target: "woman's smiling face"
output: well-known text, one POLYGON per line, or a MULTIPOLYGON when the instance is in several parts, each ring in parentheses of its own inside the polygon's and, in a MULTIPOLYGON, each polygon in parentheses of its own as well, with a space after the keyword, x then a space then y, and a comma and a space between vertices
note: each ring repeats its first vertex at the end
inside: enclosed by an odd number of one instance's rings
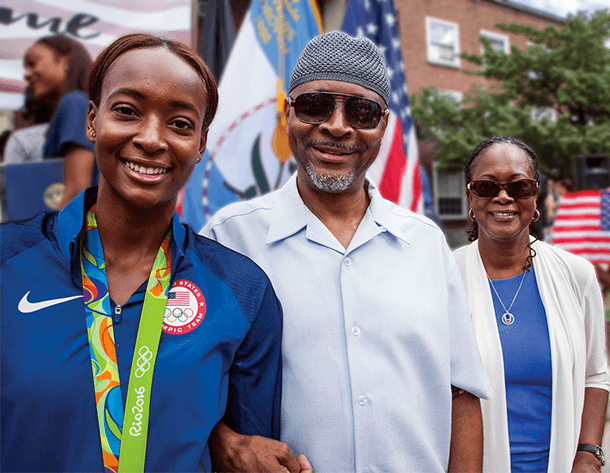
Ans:
POLYGON ((182 58, 162 47, 131 49, 117 58, 112 64, 103 80, 99 107, 91 102, 87 120, 88 136, 95 144, 96 157, 101 174, 100 189, 109 190, 136 207, 150 208, 160 204, 175 203, 176 196, 187 181, 205 148, 206 134, 202 129, 207 105, 207 96, 205 84, 197 71, 182 58))
MULTIPOLYGON (((536 207, 536 195, 522 199, 515 199, 507 194, 506 189, 502 189, 497 196, 490 198, 479 198, 468 190, 468 199, 479 228, 479 239, 483 241, 488 240, 514 240, 529 238, 529 226, 532 221, 536 207)), ((534 179, 534 172, 526 152, 517 146, 506 143, 496 143, 483 150, 474 163, 472 171, 472 180, 486 179, 504 183, 517 179, 534 179)))
POLYGON ((62 56, 57 53, 49 46, 43 43, 35 43, 25 51, 23 62, 25 71, 24 78, 30 87, 32 94, 36 99, 53 101, 58 102, 62 94, 69 61, 69 55, 62 56))

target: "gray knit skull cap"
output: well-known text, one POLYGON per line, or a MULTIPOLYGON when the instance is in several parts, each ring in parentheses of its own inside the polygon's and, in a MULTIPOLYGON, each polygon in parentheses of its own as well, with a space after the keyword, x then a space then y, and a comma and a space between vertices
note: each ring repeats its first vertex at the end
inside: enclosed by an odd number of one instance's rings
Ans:
POLYGON ((335 31, 317 36, 310 40, 301 54, 292 73, 289 86, 289 92, 299 85, 313 80, 334 80, 356 84, 376 92, 389 104, 390 100, 390 82, 384 57, 382 53, 371 40, 365 37, 355 38, 343 32, 335 31))

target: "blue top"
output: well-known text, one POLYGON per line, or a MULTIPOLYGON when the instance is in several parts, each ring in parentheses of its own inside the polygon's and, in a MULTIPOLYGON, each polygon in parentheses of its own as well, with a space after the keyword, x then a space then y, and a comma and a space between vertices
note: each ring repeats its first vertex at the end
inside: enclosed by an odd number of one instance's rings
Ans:
POLYGON ((60 101, 52 121, 50 124, 44 148, 44 155, 46 159, 51 159, 64 156, 70 144, 75 144, 84 147, 94 152, 94 145, 86 138, 86 120, 88 109, 89 100, 86 94, 78 90, 74 90, 65 95, 60 101))
MULTIPOLYGON (((503 324, 501 320, 504 311, 490 283, 490 286, 503 353, 505 375, 510 449, 512 472, 546 472, 548 467, 551 426, 552 386, 552 372, 550 342, 545 310, 538 289, 534 270, 532 267, 526 274, 520 291, 510 312, 515 318, 514 323, 509 326, 503 324)), ((520 285, 522 275, 513 278, 492 281, 505 307, 509 307, 520 285)))
MULTIPOLYGON (((227 410, 227 424, 243 433, 279 438, 281 379, 281 309, 267 276, 249 259, 192 232, 174 217, 173 221, 172 264, 172 290, 180 292, 172 310, 174 316, 165 318, 153 380, 146 471, 153 472, 201 471, 200 461, 208 472, 211 468, 206 442, 210 431, 227 410)), ((43 214, 30 221, 1 225, 1 362, 1 471, 103 472, 102 456, 97 422, 77 244, 84 213, 96 200, 96 188, 91 188, 72 201, 61 213, 43 214), (46 307, 35 307, 41 301, 47 301, 46 307)), ((145 282, 118 312, 113 302, 114 327, 122 395, 125 402, 135 341, 146 287, 145 282)))

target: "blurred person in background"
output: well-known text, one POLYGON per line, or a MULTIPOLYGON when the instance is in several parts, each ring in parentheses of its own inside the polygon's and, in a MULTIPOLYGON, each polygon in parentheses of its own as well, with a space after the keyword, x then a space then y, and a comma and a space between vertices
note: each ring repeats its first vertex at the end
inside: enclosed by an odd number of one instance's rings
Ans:
POLYGON ((556 191, 556 180, 552 176, 548 176, 548 192, 543 204, 546 211, 546 215, 547 225, 543 228, 544 234, 544 241, 551 243, 552 241, 552 229, 554 222, 556 213, 557 205, 557 201, 558 195, 556 191))
POLYGON ((64 158, 64 189, 58 209, 64 208, 69 201, 92 184, 95 165, 93 144, 88 141, 85 134, 85 124, 88 107, 87 82, 92 63, 92 58, 84 46, 77 41, 62 35, 42 37, 26 50, 24 57, 25 79, 34 97, 39 100, 47 100, 57 104, 46 138, 43 151, 44 159, 64 158))
POLYGON ((51 120, 56 104, 50 101, 42 100, 35 98, 29 86, 25 92, 25 100, 23 109, 18 112, 16 119, 16 125, 14 130, 8 139, 4 153, 4 162, 7 164, 13 164, 31 162, 38 162, 43 160, 44 151, 43 151, 50 120, 51 120))
POLYGON ((549 194, 549 178, 544 174, 540 174, 539 183, 539 191, 536 200, 536 204, 538 212, 538 218, 531 222, 530 229, 531 234, 537 239, 544 240, 544 229, 549 225, 548 218, 547 207, 545 204, 547 198, 549 194))
POLYGON ((561 200, 561 199, 566 192, 574 192, 574 186, 573 181, 569 178, 562 178, 556 185, 556 191, 558 195, 557 206, 561 200))

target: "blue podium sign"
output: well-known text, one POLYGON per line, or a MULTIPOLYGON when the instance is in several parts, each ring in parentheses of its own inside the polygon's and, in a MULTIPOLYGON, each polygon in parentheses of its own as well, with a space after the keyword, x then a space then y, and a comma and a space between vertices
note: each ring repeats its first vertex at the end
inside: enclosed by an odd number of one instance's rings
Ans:
POLYGON ((40 162, 1 165, 0 170, 4 176, 6 205, 6 216, 3 221, 11 221, 31 218, 42 212, 56 210, 63 191, 63 159, 54 159, 40 162))

